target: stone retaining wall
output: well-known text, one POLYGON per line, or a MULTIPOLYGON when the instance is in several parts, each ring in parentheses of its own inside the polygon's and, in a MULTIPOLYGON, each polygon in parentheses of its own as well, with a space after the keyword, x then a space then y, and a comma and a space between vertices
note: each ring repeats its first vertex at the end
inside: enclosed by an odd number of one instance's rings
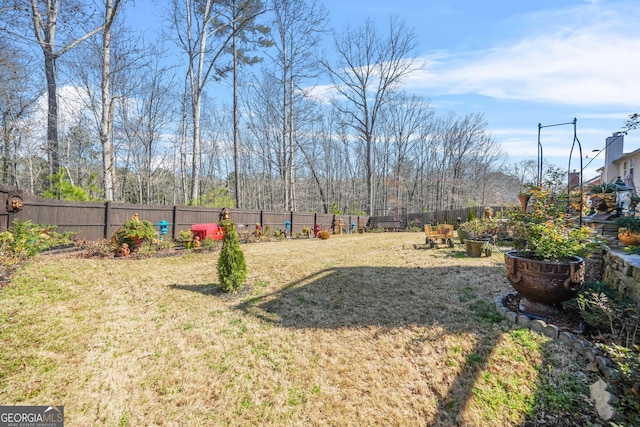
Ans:
POLYGON ((615 289, 623 295, 626 295, 635 301, 640 308, 640 255, 627 255, 620 251, 612 249, 605 256, 603 282, 615 289))

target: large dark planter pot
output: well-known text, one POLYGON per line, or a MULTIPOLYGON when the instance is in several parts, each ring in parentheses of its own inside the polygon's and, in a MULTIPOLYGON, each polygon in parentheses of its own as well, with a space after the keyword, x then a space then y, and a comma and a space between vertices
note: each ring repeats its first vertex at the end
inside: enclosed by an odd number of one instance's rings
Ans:
POLYGON ((561 302, 568 300, 576 296, 584 284, 585 264, 581 257, 574 257, 568 262, 550 262, 527 258, 525 253, 517 251, 510 251, 505 253, 506 275, 508 280, 515 290, 519 292, 523 297, 520 304, 520 310, 524 312, 543 316, 556 313, 562 310, 561 302))

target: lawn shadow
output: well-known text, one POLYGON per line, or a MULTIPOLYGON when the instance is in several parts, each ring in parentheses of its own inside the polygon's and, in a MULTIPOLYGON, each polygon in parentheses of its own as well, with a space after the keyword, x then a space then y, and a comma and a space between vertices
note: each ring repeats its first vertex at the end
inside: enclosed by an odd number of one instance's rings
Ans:
MULTIPOLYGON (((438 400, 438 414, 432 425, 455 425, 472 395, 473 386, 481 372, 486 368, 486 362, 502 332, 490 324, 503 321, 496 311, 493 301, 500 292, 493 292, 505 283, 495 285, 491 283, 502 280, 502 268, 498 266, 462 267, 407 268, 385 267, 350 267, 326 269, 308 276, 272 293, 249 298, 236 306, 239 310, 273 324, 283 327, 299 329, 334 329, 379 326, 385 329, 413 325, 444 328, 444 333, 476 333, 477 343, 472 351, 474 356, 467 359, 459 374, 444 395, 435 387, 431 388, 438 400), (457 279, 451 280, 453 274, 457 279)), ((408 356, 421 355, 424 343, 417 341, 405 343, 405 350, 408 356)), ((429 384, 429 373, 425 372, 425 384, 429 384)))
POLYGON ((178 284, 172 284, 167 286, 168 288, 188 291, 222 298, 229 300, 239 299, 251 293, 252 289, 250 285, 246 284, 236 291, 234 292, 227 292, 222 289, 218 283, 211 283, 209 284, 192 285, 178 284))

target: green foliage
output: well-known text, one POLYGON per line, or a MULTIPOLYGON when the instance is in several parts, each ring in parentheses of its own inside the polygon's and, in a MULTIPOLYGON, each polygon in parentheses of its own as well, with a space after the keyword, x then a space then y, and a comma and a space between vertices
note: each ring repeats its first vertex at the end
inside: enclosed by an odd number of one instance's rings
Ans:
POLYGON ((637 345, 632 348, 614 344, 610 345, 601 344, 600 348, 604 350, 608 356, 614 363, 621 374, 611 380, 614 388, 614 393, 618 398, 615 405, 619 410, 622 419, 629 425, 640 425, 640 399, 638 398, 640 394, 640 346, 637 345))
POLYGON ((334 215, 342 215, 343 213, 343 212, 339 207, 337 202, 333 202, 331 205, 330 209, 330 213, 334 215))
POLYGON ((206 250, 212 250, 216 249, 220 246, 220 242, 210 237, 206 237, 202 242, 201 247, 206 250))
POLYGON ((214 189, 207 193, 201 196, 194 200, 189 201, 188 205, 195 206, 202 206, 214 208, 225 208, 223 207, 231 208, 235 208, 235 199, 231 195, 229 189, 225 187, 220 187, 214 189))
POLYGON ((624 228, 628 230, 632 233, 636 233, 640 232, 640 218, 633 216, 625 216, 627 215, 618 217, 614 222, 618 228, 624 228))
POLYGON ((0 233, 0 249, 4 255, 15 257, 17 258, 30 257, 48 248, 71 243, 74 233, 59 233, 55 232, 56 226, 48 225, 40 225, 35 223, 30 220, 22 221, 15 219, 12 226, 8 231, 0 233))
POLYGON ((188 241, 193 239, 193 232, 190 230, 183 230, 179 231, 179 236, 182 241, 188 241))
POLYGON ((240 246, 238 234, 234 223, 230 221, 224 220, 219 223, 225 229, 225 233, 218 262, 218 273, 220 286, 224 291, 229 292, 238 290, 244 283, 246 279, 247 271, 244 255, 240 246))
POLYGON ((349 215, 362 216, 366 216, 366 212, 360 208, 360 202, 356 200, 357 201, 353 201, 348 207, 347 210, 347 214, 349 215))
POLYGON ((61 168, 59 172, 49 177, 51 184, 50 188, 45 191, 42 195, 44 198, 73 201, 97 201, 101 199, 97 198, 90 197, 90 191, 99 195, 100 191, 96 183, 97 175, 91 175, 89 187, 89 192, 83 188, 72 184, 68 178, 67 171, 65 168, 61 168))
POLYGON ((607 193, 613 193, 617 191, 618 187, 613 181, 608 183, 604 182, 603 182, 599 184, 591 185, 588 189, 590 194, 607 193))
POLYGON ((461 224, 458 229, 460 231, 466 232, 469 240, 476 240, 484 238, 491 236, 496 233, 498 226, 497 220, 493 219, 492 220, 475 218, 473 219, 461 224))
POLYGON ((586 285, 576 299, 576 303, 582 317, 594 327, 599 329, 613 338, 616 343, 624 346, 631 347, 635 345, 640 345, 640 312, 633 301, 618 292, 605 284, 594 282, 586 285))
POLYGON ((640 311, 634 301, 603 283, 588 283, 575 300, 583 318, 593 327, 599 330, 609 338, 608 343, 598 345, 614 363, 620 375, 611 377, 614 393, 619 399, 615 404, 625 421, 632 425, 639 425, 640 419, 640 401, 638 397, 640 389, 640 311))
POLYGON ((467 218, 469 222, 470 221, 476 219, 476 216, 475 209, 473 206, 470 210, 470 211, 467 218))
POLYGON ((514 246, 519 249, 523 249, 530 252, 531 256, 537 259, 555 262, 569 259, 574 256, 585 256, 592 250, 601 245, 600 240, 593 236, 591 231, 586 225, 579 228, 571 222, 569 216, 565 213, 567 205, 567 198, 552 192, 548 187, 532 190, 533 194, 527 212, 516 210, 510 212, 512 226, 514 233, 514 246))
POLYGON ((157 239, 158 235, 157 231, 149 220, 143 220, 141 221, 136 218, 126 221, 124 225, 114 234, 115 244, 120 245, 123 243, 127 243, 132 250, 138 241, 143 240, 147 240, 151 241, 157 239))
POLYGON ((635 254, 640 254, 640 246, 628 246, 624 248, 625 253, 630 255, 635 254))

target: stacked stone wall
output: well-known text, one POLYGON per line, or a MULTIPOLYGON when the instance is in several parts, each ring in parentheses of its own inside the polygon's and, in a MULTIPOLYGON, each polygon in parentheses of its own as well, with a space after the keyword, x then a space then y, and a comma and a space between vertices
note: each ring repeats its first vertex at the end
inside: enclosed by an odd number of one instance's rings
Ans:
POLYGON ((619 251, 611 250, 605 256, 603 282, 615 289, 622 294, 627 296, 634 300, 640 308, 640 255, 627 255, 619 251))

